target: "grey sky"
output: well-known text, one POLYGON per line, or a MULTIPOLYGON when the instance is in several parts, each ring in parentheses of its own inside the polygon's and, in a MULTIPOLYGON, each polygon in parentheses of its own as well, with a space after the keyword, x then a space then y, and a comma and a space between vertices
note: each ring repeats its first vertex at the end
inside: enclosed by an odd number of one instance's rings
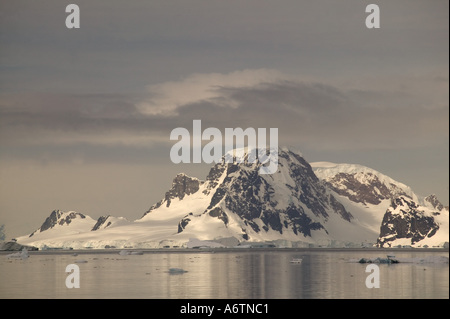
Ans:
POLYGON ((448 1, 300 1, 296 0, 182 1, 74 1, 81 9, 81 28, 69 30, 65 26, 65 6, 73 2, 55 1, 2 1, 0 5, 0 224, 6 224, 7 236, 17 236, 34 230, 53 209, 74 210, 96 217, 106 214, 136 219, 164 195, 175 174, 182 171, 204 179, 209 168, 204 164, 176 165, 169 162, 170 131, 177 127, 192 128, 192 119, 202 119, 202 127, 279 127, 279 144, 300 149, 307 160, 357 163, 374 168, 410 186, 421 195, 435 194, 447 205, 449 201, 448 66, 448 1), (381 11, 381 29, 370 30, 365 27, 365 6, 377 2, 381 11))

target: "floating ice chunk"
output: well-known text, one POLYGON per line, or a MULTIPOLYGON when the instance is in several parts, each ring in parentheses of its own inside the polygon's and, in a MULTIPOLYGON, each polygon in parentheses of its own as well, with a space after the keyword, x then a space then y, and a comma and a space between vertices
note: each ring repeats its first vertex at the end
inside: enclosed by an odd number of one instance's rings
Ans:
POLYGON ((21 253, 19 252, 15 252, 17 253, 14 253, 6 255, 7 258, 21 258, 21 253))
POLYGON ((388 264, 395 264, 400 262, 398 260, 393 258, 390 256, 386 257, 388 258, 382 258, 378 257, 374 259, 362 258, 357 262, 364 264, 365 263, 388 264))
POLYGON ((23 248, 21 252, 18 252, 7 255, 7 259, 8 258, 22 259, 23 260, 28 258, 29 256, 28 252, 26 248, 23 248))
POLYGON ((170 268, 168 272, 170 273, 168 274, 179 274, 186 273, 187 271, 181 268, 170 268))
POLYGON ((135 251, 121 250, 119 253, 119 255, 123 256, 130 255, 143 255, 143 252, 141 251, 135 251))
POLYGON ((300 264, 302 263, 302 259, 300 258, 292 258, 290 261, 290 263, 296 264, 300 264))
POLYGON ((78 259, 80 260, 75 260, 75 263, 78 263, 76 264, 81 263, 86 263, 89 261, 82 259, 78 259))

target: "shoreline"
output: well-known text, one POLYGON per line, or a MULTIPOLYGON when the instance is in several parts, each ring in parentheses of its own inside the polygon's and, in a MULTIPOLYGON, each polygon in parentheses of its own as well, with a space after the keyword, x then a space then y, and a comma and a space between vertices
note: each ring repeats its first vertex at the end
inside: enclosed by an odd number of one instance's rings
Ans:
MULTIPOLYGON (((426 252, 449 253, 449 248, 242 248, 228 247, 226 248, 148 248, 140 249, 136 248, 122 249, 117 249, 115 248, 109 249, 53 249, 32 251, 28 251, 28 255, 63 254, 71 255, 74 254, 119 254, 119 252, 123 250, 131 252, 135 252, 150 253, 154 254, 159 253, 187 253, 227 253, 231 252, 235 253, 244 252, 323 252, 341 252, 345 251, 352 252, 426 252)), ((12 251, 0 251, 0 255, 7 255, 12 253, 12 251)))

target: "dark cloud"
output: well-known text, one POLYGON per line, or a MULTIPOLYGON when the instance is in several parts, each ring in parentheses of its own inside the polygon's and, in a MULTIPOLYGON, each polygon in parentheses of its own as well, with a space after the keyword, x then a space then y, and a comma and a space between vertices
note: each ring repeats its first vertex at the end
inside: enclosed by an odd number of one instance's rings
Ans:
POLYGON ((0 109, 0 125, 5 144, 13 145, 16 138, 32 137, 32 143, 39 143, 39 132, 43 133, 41 144, 61 144, 56 141, 66 136, 68 144, 76 143, 97 145, 126 144, 128 138, 131 145, 134 138, 144 138, 138 146, 148 148, 152 146, 151 141, 170 144, 169 135, 171 130, 177 127, 191 128, 193 119, 201 119, 204 127, 216 127, 222 130, 226 127, 279 127, 280 144, 291 144, 295 142, 303 144, 334 144, 340 147, 351 148, 365 148, 369 145, 379 148, 383 145, 387 147, 422 145, 449 135, 445 130, 448 125, 448 109, 435 108, 431 109, 423 108, 420 104, 398 103, 399 98, 408 101, 413 99, 403 93, 393 94, 389 92, 371 91, 355 91, 342 89, 322 83, 312 83, 283 80, 270 83, 263 83, 248 87, 214 87, 215 97, 178 106, 176 113, 168 115, 143 114, 136 106, 137 99, 118 94, 76 95, 33 95, 26 97, 13 98, 3 103, 0 109), (116 135, 117 141, 110 139, 116 135))
POLYGON ((216 90, 222 95, 220 100, 199 101, 179 108, 179 117, 189 128, 191 119, 202 119, 206 125, 222 128, 227 127, 278 127, 281 142, 289 145, 297 143, 310 147, 315 144, 319 148, 332 145, 336 147, 351 149, 410 147, 419 147, 448 137, 446 130, 448 126, 448 109, 439 109, 429 110, 420 104, 398 103, 399 98, 412 99, 403 93, 395 94, 388 92, 372 91, 368 90, 355 92, 320 83, 308 83, 287 81, 272 83, 266 83, 252 87, 239 88, 223 87, 216 90), (222 107, 226 104, 239 106, 238 108, 222 107))
POLYGON ((281 81, 273 83, 263 83, 257 86, 249 88, 221 88, 220 91, 225 95, 234 100, 245 107, 251 105, 263 108, 290 108, 305 111, 309 110, 314 113, 320 113, 329 111, 337 107, 341 107, 346 101, 346 96, 336 88, 328 85, 317 83, 302 83, 290 81, 281 81))
POLYGON ((24 94, 3 97, 0 102, 1 124, 2 130, 13 129, 19 125, 22 129, 38 129, 50 131, 64 131, 68 134, 85 131, 94 132, 113 130, 142 130, 148 127, 146 120, 137 110, 131 97, 118 94, 85 94, 81 95, 63 94, 24 94))

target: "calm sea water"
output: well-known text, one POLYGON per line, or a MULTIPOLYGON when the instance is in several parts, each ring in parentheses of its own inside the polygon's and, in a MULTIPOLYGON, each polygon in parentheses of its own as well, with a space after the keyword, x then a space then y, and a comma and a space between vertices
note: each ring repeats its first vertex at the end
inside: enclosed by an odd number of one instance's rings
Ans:
POLYGON ((441 256, 448 257, 448 252, 429 252, 411 251, 405 252, 337 250, 333 251, 256 251, 200 252, 178 253, 146 252, 142 255, 132 255, 122 256, 115 252, 104 253, 88 252, 79 252, 78 256, 73 256, 69 253, 59 253, 31 252, 29 258, 24 260, 7 258, 5 253, 0 255, 0 298, 136 298, 193 299, 199 298, 214 299, 251 299, 354 298, 449 298, 449 263, 428 261, 441 256), (395 254, 397 258, 413 258, 414 262, 389 265, 380 263, 380 288, 367 288, 365 283, 368 275, 366 268, 367 264, 360 264, 354 261, 363 257, 369 258, 384 257, 390 253, 395 254), (69 274, 65 272, 66 266, 81 260, 87 262, 78 264, 80 271, 80 288, 66 288, 66 279, 69 274), (177 274, 169 273, 169 268, 180 268, 188 272, 177 274), (291 258, 302 258, 303 262, 299 264, 290 263, 291 258))

